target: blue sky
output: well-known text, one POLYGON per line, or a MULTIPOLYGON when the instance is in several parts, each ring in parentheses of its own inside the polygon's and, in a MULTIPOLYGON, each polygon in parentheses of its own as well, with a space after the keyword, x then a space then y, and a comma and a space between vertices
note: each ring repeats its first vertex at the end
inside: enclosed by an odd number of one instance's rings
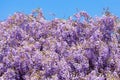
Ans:
POLYGON ((110 11, 115 14, 115 15, 120 16, 120 0, 1 0, 0 5, 0 20, 4 20, 8 18, 7 17, 11 15, 15 12, 23 12, 27 14, 31 13, 32 11, 33 10, 37 8, 41 8, 43 12, 45 17, 47 18, 45 19, 50 19, 55 18, 51 15, 52 13, 56 14, 57 19, 58 18, 67 18, 77 12, 77 9, 81 11, 86 11, 92 16, 97 16, 95 15, 101 16, 103 9, 104 8, 105 8, 109 7, 110 11))

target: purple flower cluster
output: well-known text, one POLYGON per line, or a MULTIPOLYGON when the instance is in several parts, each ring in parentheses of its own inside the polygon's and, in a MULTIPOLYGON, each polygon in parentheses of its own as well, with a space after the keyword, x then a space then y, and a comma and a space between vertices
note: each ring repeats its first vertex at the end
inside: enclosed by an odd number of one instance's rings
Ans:
POLYGON ((81 12, 76 14, 70 18, 66 20, 64 19, 60 19, 56 18, 50 21, 45 19, 41 11, 42 10, 36 10, 31 14, 27 15, 22 13, 16 13, 12 16, 10 16, 7 20, 3 21, 0 22, 0 80, 120 80, 120 22, 117 22, 117 20, 116 16, 112 15, 92 18, 85 12, 81 12))

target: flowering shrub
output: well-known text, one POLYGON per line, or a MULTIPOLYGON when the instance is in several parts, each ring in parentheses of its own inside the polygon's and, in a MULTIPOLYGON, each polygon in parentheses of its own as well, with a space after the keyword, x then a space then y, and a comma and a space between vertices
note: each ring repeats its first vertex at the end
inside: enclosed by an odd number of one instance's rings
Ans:
POLYGON ((116 16, 112 15, 104 15, 101 17, 97 17, 93 18, 89 16, 86 12, 81 12, 76 14, 70 18, 66 20, 64 19, 58 19, 56 18, 50 21, 45 19, 41 11, 42 10, 39 10, 35 11, 31 14, 27 15, 22 13, 16 13, 12 16, 10 16, 7 20, 3 21, 0 22, 0 80, 120 80, 120 27, 120 23, 116 16))

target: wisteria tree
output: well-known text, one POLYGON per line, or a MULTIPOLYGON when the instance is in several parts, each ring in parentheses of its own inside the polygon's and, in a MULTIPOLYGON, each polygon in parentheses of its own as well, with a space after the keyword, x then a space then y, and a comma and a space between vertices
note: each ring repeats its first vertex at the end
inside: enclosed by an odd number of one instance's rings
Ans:
POLYGON ((111 13, 107 12, 100 17, 92 17, 87 13, 85 11, 79 12, 67 19, 62 19, 56 18, 52 20, 46 20, 41 10, 37 9, 30 14, 18 13, 13 14, 15 15, 10 16, 5 20, 0 22, 0 80, 120 80, 120 22, 119 18, 111 13))

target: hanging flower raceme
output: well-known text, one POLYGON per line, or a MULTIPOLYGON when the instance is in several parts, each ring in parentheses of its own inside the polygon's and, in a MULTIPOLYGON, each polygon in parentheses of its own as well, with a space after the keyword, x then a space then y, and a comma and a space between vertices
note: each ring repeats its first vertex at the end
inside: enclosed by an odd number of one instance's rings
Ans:
POLYGON ((119 53, 120 47, 120 29, 119 24, 120 22, 116 22, 116 19, 114 15, 105 16, 95 18, 91 18, 85 11, 80 12, 74 15, 75 19, 69 18, 71 19, 60 19, 56 18, 50 21, 51 20, 46 20, 41 10, 37 9, 37 10, 33 11, 33 13, 28 15, 23 13, 16 13, 12 16, 10 16, 7 20, 0 22, 0 80, 109 80, 113 79, 116 80, 120 80, 120 51, 119 53))

